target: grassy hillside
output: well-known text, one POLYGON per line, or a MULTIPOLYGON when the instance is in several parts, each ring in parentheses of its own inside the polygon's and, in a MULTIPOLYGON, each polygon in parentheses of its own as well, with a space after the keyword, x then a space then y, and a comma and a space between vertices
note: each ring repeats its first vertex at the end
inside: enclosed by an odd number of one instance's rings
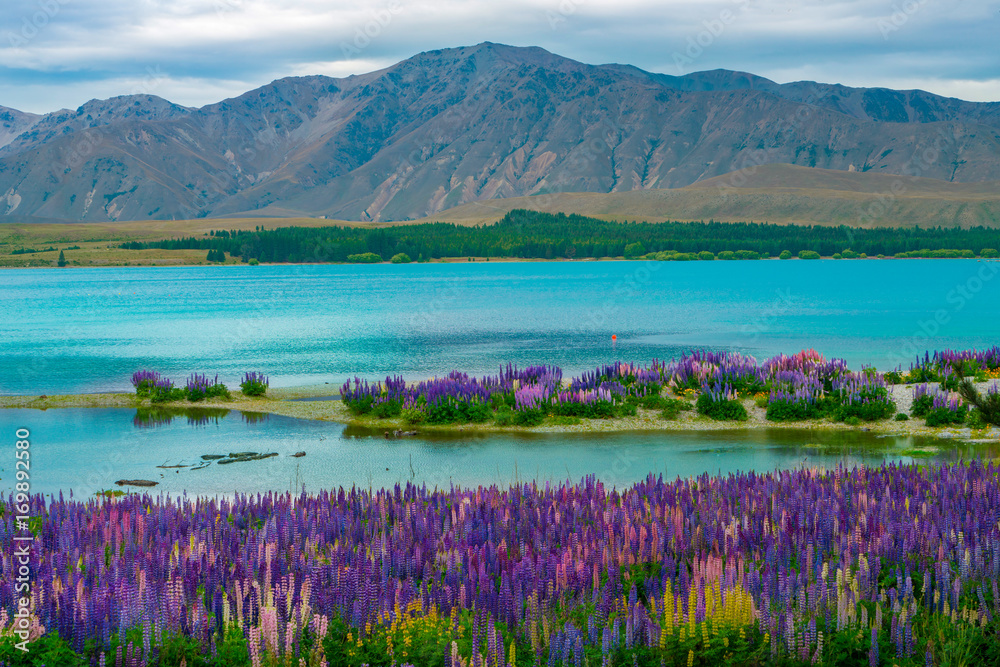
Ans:
POLYGON ((1000 183, 952 183, 940 180, 880 174, 817 169, 790 165, 766 165, 705 180, 684 188, 668 190, 640 190, 617 193, 560 193, 470 203, 442 212, 433 219, 467 224, 498 221, 508 211, 521 208, 538 211, 576 213, 607 219, 656 221, 673 220, 762 221, 791 224, 866 226, 979 226, 1000 227, 1000 183))

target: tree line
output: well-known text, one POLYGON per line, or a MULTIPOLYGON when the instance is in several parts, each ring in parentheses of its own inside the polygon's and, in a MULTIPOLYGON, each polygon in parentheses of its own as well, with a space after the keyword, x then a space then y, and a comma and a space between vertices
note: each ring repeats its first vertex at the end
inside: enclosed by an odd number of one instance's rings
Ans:
POLYGON ((785 250, 795 255, 808 250, 827 257, 839 252, 842 256, 951 255, 935 251, 953 250, 963 255, 993 256, 1000 243, 1000 231, 980 226, 967 229, 954 227, 912 228, 850 228, 845 226, 783 225, 764 223, 684 222, 612 222, 574 214, 513 210, 496 223, 479 226, 464 226, 448 223, 429 223, 388 227, 286 227, 264 230, 214 230, 205 236, 121 244, 127 249, 209 249, 217 260, 220 252, 248 261, 254 259, 263 262, 346 262, 349 256, 373 253, 385 260, 402 252, 417 261, 461 257, 514 258, 596 258, 635 255, 634 248, 641 248, 643 252, 714 253, 747 251, 762 257, 776 257, 785 250))

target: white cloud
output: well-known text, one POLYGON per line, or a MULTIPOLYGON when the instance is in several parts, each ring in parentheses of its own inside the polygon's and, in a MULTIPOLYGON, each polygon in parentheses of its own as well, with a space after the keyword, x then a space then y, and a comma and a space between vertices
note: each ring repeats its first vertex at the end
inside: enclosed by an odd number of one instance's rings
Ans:
POLYGON ((488 0, 92 0, 4 0, 0 12, 0 68, 0 104, 36 111, 78 105, 85 98, 127 93, 152 68, 168 73, 156 93, 185 105, 204 105, 283 76, 313 74, 343 76, 381 68, 422 51, 488 41, 536 46, 589 63, 619 62, 677 75, 674 54, 683 52, 694 38, 706 43, 684 72, 716 68, 745 70, 781 81, 807 78, 850 85, 917 86, 942 94, 978 99, 1000 99, 995 81, 1000 62, 994 43, 1000 17, 998 0, 944 4, 921 0, 892 3, 885 0, 520 0, 500 3, 488 0))

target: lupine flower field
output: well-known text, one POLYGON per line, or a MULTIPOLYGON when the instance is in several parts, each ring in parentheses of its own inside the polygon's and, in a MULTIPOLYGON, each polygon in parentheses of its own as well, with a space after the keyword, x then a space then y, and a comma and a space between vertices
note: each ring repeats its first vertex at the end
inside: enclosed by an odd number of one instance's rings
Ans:
MULTIPOLYGON (((812 349, 792 356, 780 355, 760 363, 753 357, 727 352, 693 351, 672 362, 654 361, 647 367, 626 363, 606 365, 564 382, 562 369, 551 366, 537 366, 520 369, 509 365, 494 376, 474 377, 455 371, 444 377, 409 383, 399 376, 372 383, 358 378, 343 384, 340 394, 352 413, 382 418, 401 416, 411 423, 483 422, 493 419, 500 425, 537 425, 547 415, 608 418, 635 414, 635 406, 664 407, 664 393, 685 396, 690 392, 698 393, 697 411, 717 419, 747 419, 740 398, 764 395, 768 420, 790 421, 830 417, 837 421, 874 421, 893 417, 896 407, 890 395, 889 383, 905 381, 899 370, 883 374, 873 369, 850 370, 843 359, 826 360, 812 349)), ((1000 350, 994 348, 985 352, 943 352, 916 362, 907 375, 920 381, 937 380, 943 388, 955 388, 965 372, 984 379, 1000 375, 1000 350)))
MULTIPOLYGON (((608 489, 593 477, 574 484, 434 491, 413 486, 370 492, 357 489, 222 499, 168 499, 131 495, 116 499, 31 499, 31 514, 43 518, 36 527, 31 626, 38 650, 27 655, 54 655, 47 664, 136 665, 616 665, 814 664, 899 665, 997 664, 1000 659, 1000 468, 974 461, 940 467, 893 466, 871 469, 802 470, 669 481, 652 477, 628 489, 608 489)), ((9 635, 15 596, 11 576, 0 580, 0 623, 9 635)), ((9 515, 2 521, 3 571, 11 573, 14 525, 9 515)), ((19 664, 7 638, 1 656, 11 664, 19 664)))

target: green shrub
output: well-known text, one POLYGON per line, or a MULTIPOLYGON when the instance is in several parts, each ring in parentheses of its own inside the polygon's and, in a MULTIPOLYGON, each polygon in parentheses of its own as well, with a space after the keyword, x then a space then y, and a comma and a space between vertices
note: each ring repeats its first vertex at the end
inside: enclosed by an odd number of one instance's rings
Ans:
POLYGON ((699 395, 696 405, 698 412, 713 419, 721 421, 747 421, 748 415, 743 405, 737 400, 729 400, 713 401, 711 396, 707 393, 703 393, 699 395))
POLYGON ((536 426, 542 423, 545 417, 544 412, 540 409, 527 409, 514 412, 514 423, 521 426, 536 426))
POLYGON ((407 408, 401 412, 401 417, 405 423, 413 425, 422 423, 426 420, 427 416, 425 412, 417 408, 407 408))
POLYGON ((190 402, 198 402, 204 399, 206 395, 205 391, 199 388, 186 388, 184 391, 186 399, 190 402))
POLYGON ((843 420, 846 425, 854 427, 859 426, 862 422, 861 418, 857 416, 848 416, 843 420))
POLYGON ((722 260, 735 260, 736 258, 734 251, 722 251, 717 254, 717 259, 722 260))
POLYGON ((425 408, 427 416, 426 422, 433 424, 446 424, 460 421, 464 421, 464 419, 457 409, 455 405, 445 399, 435 404, 428 404, 425 408))
POLYGON ((369 252, 364 253, 347 255, 347 262, 352 263, 379 263, 383 261, 381 256, 375 253, 369 252))
POLYGON ((890 384, 903 384, 903 377, 900 371, 893 370, 885 373, 883 377, 886 382, 890 384))
POLYGON ((28 652, 22 651, 15 646, 17 638, 9 636, 0 636, 0 664, 12 667, 81 667, 86 664, 83 658, 72 650, 68 642, 60 637, 56 631, 50 631, 43 635, 28 645, 28 652))
POLYGON ((665 408, 667 403, 676 399, 668 399, 658 394, 653 394, 638 398, 637 404, 643 408, 652 410, 665 408))
POLYGON ((835 253, 832 255, 832 259, 837 260, 843 259, 843 256, 839 253, 835 253))
MULTIPOLYGON (((827 411, 831 413, 835 421, 844 421, 851 417, 856 417, 865 421, 874 421, 893 417, 896 412, 896 407, 889 395, 888 388, 877 386, 860 390, 853 401, 847 402, 845 398, 836 393, 832 393, 827 399, 828 404, 827 411)), ((865 369, 865 374, 876 374, 875 369, 865 369)))
POLYGON ((502 406, 495 411, 494 416, 495 424, 502 427, 509 426, 514 423, 514 412, 509 406, 502 406))
POLYGON ((811 250, 801 250, 798 255, 800 259, 807 260, 817 260, 821 258, 818 252, 811 250))
POLYGON ((558 415, 550 418, 550 424, 558 426, 567 426, 578 425, 582 423, 581 418, 558 415))
POLYGON ((995 258, 1000 257, 1000 253, 998 250, 990 248, 983 248, 980 252, 980 256, 983 258, 995 258))
POLYGON ((249 259, 248 264, 251 266, 258 266, 260 261, 256 258, 253 258, 249 259))
POLYGON ((754 401, 756 406, 763 409, 768 407, 769 401, 769 396, 765 395, 755 397, 754 401))
POLYGON ((933 405, 933 395, 925 394, 916 399, 911 406, 911 415, 915 417, 924 417, 929 413, 933 405))
POLYGON ((700 260, 707 261, 715 260, 716 258, 714 254, 709 251, 702 251, 698 253, 698 257, 700 260))
POLYGON ((218 665, 239 663, 225 663, 214 660, 210 662, 206 657, 198 639, 187 635, 174 632, 169 634, 160 646, 158 660, 158 665, 179 665, 183 664, 189 667, 214 667, 218 665))
POLYGON ((758 252, 749 250, 736 250, 735 255, 736 259, 741 260, 760 260, 760 255, 758 252))
POLYGON ((908 421, 909 417, 907 414, 901 412, 896 414, 895 420, 899 422, 906 421, 908 421))
POLYGON ((876 401, 858 402, 839 405, 834 408, 833 413, 835 421, 846 421, 852 417, 869 422, 889 418, 896 412, 895 405, 889 399, 882 401, 876 401))
POLYGON ((966 419, 966 424, 969 428, 976 429, 982 429, 986 427, 987 423, 981 411, 977 409, 973 409, 968 412, 966 419))
POLYGON ((345 401, 350 412, 357 415, 363 415, 372 411, 374 401, 374 397, 365 395, 355 400, 345 401))
POLYGON ((465 421, 476 423, 484 422, 492 417, 493 412, 490 406, 480 401, 472 401, 471 403, 458 404, 458 409, 465 421))
POLYGON ((218 383, 211 386, 205 391, 205 398, 223 398, 227 399, 231 398, 230 390, 222 383, 218 383))
POLYGON ((513 392, 508 392, 504 393, 493 393, 490 398, 492 408, 495 410, 499 410, 505 407, 512 409, 515 407, 516 403, 513 392))
POLYGON ((773 421, 798 421, 817 418, 822 416, 822 410, 820 405, 803 401, 774 400, 767 405, 766 419, 773 421))
POLYGON ((627 403, 624 403, 614 406, 612 417, 620 417, 635 416, 637 413, 637 406, 627 403))
POLYGON ((904 379, 906 383, 913 383, 936 382, 940 381, 940 375, 932 368, 919 366, 910 370, 906 375, 904 379))
MULTIPOLYGON (((598 401, 588 404, 575 403, 571 402, 567 403, 558 403, 553 406, 553 411, 555 415, 567 416, 584 417, 593 419, 612 418, 618 414, 613 404, 607 401, 598 401)), ((627 403, 634 409, 636 403, 627 403)), ((640 399, 631 397, 636 402, 640 399)))
POLYGON ((407 254, 403 253, 398 253, 392 257, 390 261, 395 264, 408 263, 412 262, 412 260, 407 254))
POLYGON ((371 411, 373 416, 380 419, 396 417, 402 413, 402 406, 400 402, 395 400, 393 401, 384 401, 374 404, 371 411))
POLYGON ((261 396, 265 395, 269 384, 263 376, 246 377, 241 384, 241 392, 247 396, 261 396))
POLYGON ((159 403, 183 400, 185 397, 185 389, 178 387, 173 387, 169 388, 153 388, 149 395, 150 401, 154 403, 159 403))
POLYGON ((624 251, 625 258, 632 259, 639 257, 646 254, 644 246, 639 242, 635 242, 626 245, 624 251))
POLYGON ((673 421, 677 419, 681 411, 689 411, 693 409, 692 405, 688 402, 683 400, 670 398, 671 399, 664 399, 661 416, 665 419, 673 421))
POLYGON ((926 414, 925 423, 928 427, 934 427, 952 424, 961 424, 965 421, 967 410, 966 406, 962 406, 954 412, 946 407, 933 408, 926 414))
POLYGON ((153 390, 153 380, 142 380, 136 387, 135 391, 137 397, 144 398, 149 398, 153 390))
POLYGON ((854 259, 859 258, 859 254, 849 248, 844 250, 841 254, 844 259, 854 259))
POLYGON ((782 251, 779 255, 779 259, 784 260, 790 259, 794 256, 793 255, 788 249, 782 251))

